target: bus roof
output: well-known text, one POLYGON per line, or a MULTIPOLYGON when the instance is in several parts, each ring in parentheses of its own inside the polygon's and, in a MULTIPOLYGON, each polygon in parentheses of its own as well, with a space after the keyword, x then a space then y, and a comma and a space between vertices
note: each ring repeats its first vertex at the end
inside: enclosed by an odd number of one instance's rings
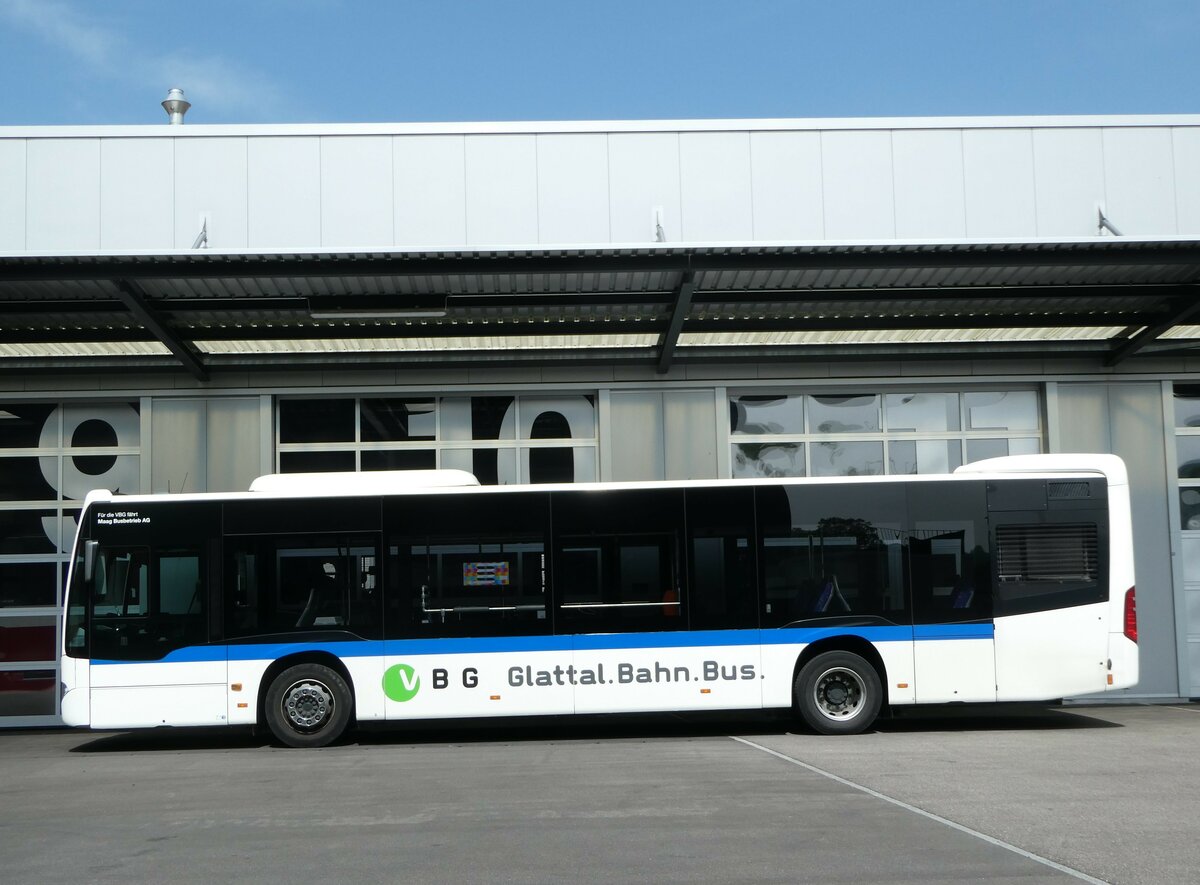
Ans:
POLYGON ((933 474, 842 477, 796 477, 641 481, 515 485, 481 485, 471 473, 459 470, 378 471, 312 474, 273 474, 257 478, 247 492, 173 493, 118 495, 102 489, 89 492, 85 504, 115 502, 247 500, 318 497, 401 496, 419 494, 500 494, 524 491, 608 491, 659 488, 700 488, 711 487, 856 483, 901 483, 915 481, 949 482, 1021 476, 1060 477, 1064 474, 1105 475, 1110 486, 1128 484, 1124 462, 1115 455, 1087 454, 1056 454, 1002 457, 960 466, 953 474, 933 474))

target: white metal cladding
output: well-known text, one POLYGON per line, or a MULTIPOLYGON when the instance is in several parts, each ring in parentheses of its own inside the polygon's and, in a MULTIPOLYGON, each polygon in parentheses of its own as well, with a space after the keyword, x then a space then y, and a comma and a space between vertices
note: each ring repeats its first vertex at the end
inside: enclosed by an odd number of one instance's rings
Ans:
POLYGON ((214 248, 322 249, 347 245, 370 249, 553 244, 752 241, 997 237, 1052 238, 1096 236, 1099 209, 1126 235, 1200 234, 1200 118, 1172 117, 993 118, 932 120, 621 122, 395 126, 25 127, 0 130, 0 251, 190 247, 203 225, 214 248))

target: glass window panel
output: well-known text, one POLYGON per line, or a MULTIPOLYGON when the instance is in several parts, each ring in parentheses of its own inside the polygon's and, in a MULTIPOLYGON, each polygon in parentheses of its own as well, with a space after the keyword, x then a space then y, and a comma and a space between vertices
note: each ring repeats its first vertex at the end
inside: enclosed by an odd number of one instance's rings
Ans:
POLYGON ((519 398, 519 405, 521 426, 519 435, 523 439, 594 439, 596 435, 595 397, 582 395, 569 395, 553 397, 530 396, 519 398))
POLYGON ((61 535, 60 552, 67 553, 71 552, 78 529, 78 522, 81 510, 65 510, 61 522, 61 535))
POLYGON ((748 478, 794 476, 805 476, 804 445, 801 443, 742 443, 733 445, 732 458, 732 474, 734 478, 748 478))
POLYGON ((13 563, 5 562, 0 564, 0 607, 53 606, 57 604, 57 566, 54 562, 31 563, 13 563))
POLYGON ((62 496, 67 499, 82 500, 90 490, 102 488, 116 493, 132 494, 140 491, 139 455, 68 455, 63 458, 62 496))
POLYGON ((1186 428, 1200 427, 1200 385, 1189 385, 1175 384, 1173 388, 1175 419, 1175 427, 1186 428))
MULTIPOLYGON (((1200 488, 1181 488, 1180 493, 1180 503, 1181 525, 1184 531, 1200 531, 1200 488)), ((1195 581, 1200 579, 1200 568, 1196 568, 1194 573, 1186 575, 1188 580, 1195 581)))
POLYGON ((10 403, 0 405, 0 448, 39 448, 44 445, 57 447, 59 443, 58 435, 57 416, 54 415, 51 425, 47 427, 47 422, 55 412, 56 407, 50 404, 10 403), (43 439, 43 432, 47 438, 43 439))
POLYGON ((54 669, 0 671, 0 717, 11 716, 47 716, 56 714, 57 675, 54 669))
POLYGON ((58 495, 57 491, 59 460, 57 456, 44 456, 40 457, 10 457, 0 458, 0 501, 52 501, 57 499, 58 495))
POLYGON ((355 441, 355 402, 351 399, 328 399, 296 400, 284 399, 279 401, 279 442, 284 443, 351 442, 355 441))
POLYGON ((815 433, 834 434, 880 431, 880 395, 850 395, 848 396, 809 396, 809 420, 811 431, 815 433))
POLYGON ((831 485, 756 488, 763 593, 763 626, 780 626, 800 621, 843 616, 865 616, 901 624, 907 616, 903 551, 901 529, 907 520, 905 489, 897 484, 873 486, 831 485))
POLYGON ((804 432, 803 404, 805 398, 799 395, 761 396, 735 396, 730 401, 731 432, 736 435, 750 435, 804 432))
POLYGON ((474 474, 482 485, 515 484, 520 482, 516 449, 489 449, 450 449, 442 451, 442 467, 465 470, 474 474))
POLYGON ((54 614, 28 616, 0 617, 0 661, 13 662, 28 662, 51 661, 56 660, 56 618, 54 614))
POLYGON ((1178 466, 1178 476, 1182 479, 1193 479, 1200 478, 1200 436, 1187 436, 1181 435, 1176 438, 1176 446, 1178 466))
POLYGON ((58 523, 59 517, 56 510, 0 510, 0 555, 20 555, 57 553, 60 529, 58 523))
POLYGON ((407 449, 405 450, 365 450, 361 452, 361 469, 365 471, 386 470, 399 470, 432 469, 436 468, 436 452, 431 449, 407 449))
POLYGON ((1015 438, 1009 440, 1009 455, 1027 455, 1040 453, 1040 440, 1036 438, 1015 438))
POLYGON ((433 441, 436 437, 436 404, 433 398, 418 399, 363 399, 360 403, 361 440, 366 442, 383 441, 433 441))
POLYGON ((972 462, 991 458, 1015 455, 1039 454, 1040 449, 1040 441, 1035 438, 1019 438, 1009 439, 1000 438, 996 439, 967 439, 967 461, 972 462))
POLYGON ((957 393, 908 393, 885 395, 888 429, 892 432, 933 432, 956 431, 960 429, 959 410, 959 399, 957 393))
POLYGON ((849 476, 880 475, 884 474, 883 451, 883 442, 827 442, 813 443, 811 448, 812 476, 849 476))
POLYGON ((1037 394, 1033 391, 995 391, 987 392, 965 393, 968 430, 1035 430, 1039 428, 1037 394))
POLYGON ((550 632, 550 619, 547 615, 548 576, 546 546, 550 509, 548 496, 543 493, 520 493, 484 500, 477 496, 443 495, 385 502, 390 567, 385 575, 389 583, 387 624, 389 637, 518 635, 550 632))
POLYGON ((888 443, 889 461, 889 474, 942 474, 951 472, 961 465, 961 442, 957 440, 893 440, 888 443))
POLYGON ((596 481, 596 456, 594 447, 545 447, 540 446, 521 449, 523 481, 530 483, 557 483, 590 482, 596 481))
POLYGON ((287 473, 328 472, 353 472, 355 468, 355 452, 280 452, 280 472, 287 473))
POLYGON ((753 536, 754 518, 754 488, 691 488, 686 491, 688 546, 688 593, 689 623, 692 629, 731 629, 757 627, 756 565, 753 536))
POLYGON ((99 403, 82 405, 75 404, 63 406, 63 447, 138 447, 140 440, 140 422, 139 409, 136 403, 99 403))
POLYGON ((559 624, 565 633, 591 633, 657 631, 686 628, 686 614, 680 592, 678 532, 683 520, 683 495, 678 490, 655 490, 596 492, 555 492, 552 503, 556 542, 554 562, 559 624))

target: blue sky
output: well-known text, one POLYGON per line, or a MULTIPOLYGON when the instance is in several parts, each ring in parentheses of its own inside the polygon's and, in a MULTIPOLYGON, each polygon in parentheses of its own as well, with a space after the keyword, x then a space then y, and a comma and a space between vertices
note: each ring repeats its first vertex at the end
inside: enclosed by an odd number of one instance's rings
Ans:
POLYGON ((166 118, 158 104, 172 84, 182 86, 193 104, 187 123, 347 122, 957 115, 1200 113, 1200 0, 728 0, 575 1, 445 0, 441 2, 300 0, 0 0, 0 125, 162 123, 166 118))

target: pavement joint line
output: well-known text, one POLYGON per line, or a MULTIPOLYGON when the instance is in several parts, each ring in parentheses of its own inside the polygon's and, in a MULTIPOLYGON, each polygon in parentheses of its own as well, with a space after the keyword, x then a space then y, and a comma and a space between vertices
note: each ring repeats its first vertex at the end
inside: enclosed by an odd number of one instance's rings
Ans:
POLYGON ((1181 706, 1169 705, 1164 705, 1171 709, 1183 712, 1196 713, 1200 713, 1200 708, 1185 707, 1181 706))
POLYGON ((1107 882, 1019 847, 875 790, 747 739, 733 735, 728 735, 731 739, 795 765, 863 793, 956 830, 1083 881, 1097 885, 1108 885, 1107 882))

